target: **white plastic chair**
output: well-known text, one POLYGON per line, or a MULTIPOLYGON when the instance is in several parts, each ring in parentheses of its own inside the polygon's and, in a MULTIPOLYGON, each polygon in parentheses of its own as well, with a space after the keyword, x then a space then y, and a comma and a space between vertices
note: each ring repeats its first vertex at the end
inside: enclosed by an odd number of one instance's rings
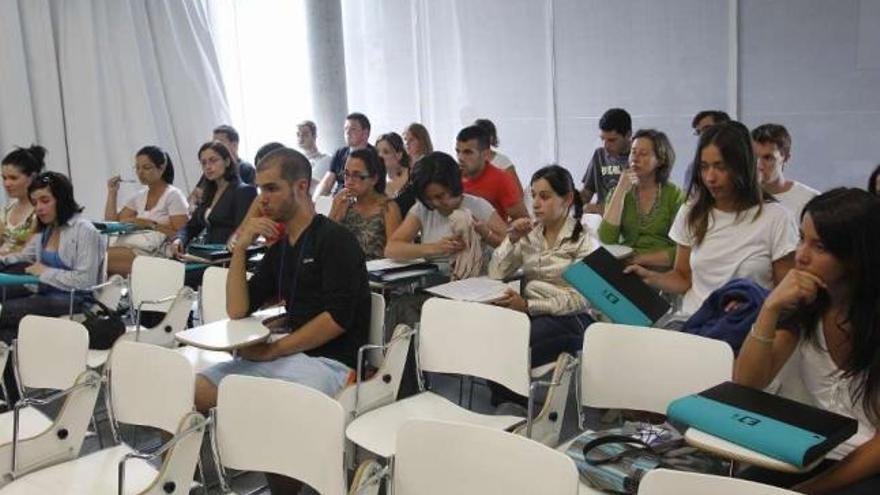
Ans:
POLYGON ((732 478, 695 473, 662 469, 649 471, 642 479, 639 485, 638 495, 665 495, 669 494, 684 495, 702 495, 706 494, 719 495, 795 495, 796 492, 763 484, 732 478))
POLYGON ((447 494, 480 495, 488 493, 502 493, 506 495, 529 495, 541 493, 564 495, 577 495, 579 483, 578 472, 572 459, 562 453, 522 436, 486 427, 438 421, 410 420, 399 430, 391 484, 395 495, 443 495, 447 494))
MULTIPOLYGON (((530 387, 529 364, 529 320, 525 314, 503 308, 482 304, 431 298, 423 304, 417 351, 417 367, 420 378, 423 371, 469 375, 494 381, 523 396, 529 396, 530 387)), ((502 430, 512 428, 529 419, 515 416, 497 416, 477 414, 457 405, 430 391, 425 391, 421 379, 420 383, 421 393, 365 413, 354 419, 346 430, 347 437, 356 444, 382 457, 388 458, 394 455, 397 431, 404 422, 411 419, 437 419, 481 425, 502 430)))
POLYGON ((88 345, 88 331, 79 323, 63 319, 29 315, 21 320, 14 353, 14 367, 21 399, 12 411, 0 414, 0 478, 13 472, 18 476, 36 469, 75 458, 79 452, 86 434, 101 384, 100 375, 94 372, 87 373, 86 356, 88 345), (32 406, 48 404, 62 399, 64 403, 54 421, 32 406), (32 389, 46 389, 47 393, 40 396, 29 394, 32 389))
POLYGON ((217 406, 213 410, 212 445, 224 493, 230 492, 225 473, 226 468, 241 470, 266 472, 289 477, 304 482, 323 495, 344 495, 347 490, 343 461, 345 412, 339 403, 318 391, 299 384, 272 379, 230 374, 219 383, 217 406))
POLYGON ((200 316, 201 324, 206 324, 230 318, 226 311, 226 280, 229 269, 215 266, 210 266, 203 272, 202 284, 199 292, 200 316))
MULTIPOLYGON (((371 292, 371 315, 368 342, 373 345, 385 345, 385 320, 386 304, 383 295, 375 292, 371 292)), ((381 365, 382 359, 382 353, 380 349, 368 350, 368 360, 371 365, 377 368, 381 365)))
POLYGON ((124 443, 86 455, 77 459, 33 472, 17 479, 2 489, 3 494, 63 493, 84 495, 118 493, 154 494, 171 493, 188 493, 191 486, 206 421, 199 413, 193 412, 194 374, 190 363, 177 352, 157 346, 122 340, 116 343, 111 353, 106 372, 109 378, 107 399, 114 437, 119 440, 118 423, 155 428, 174 435, 168 442, 148 453, 137 452, 124 443), (162 456, 161 468, 157 469, 147 461, 162 456))
POLYGON ((674 331, 607 323, 593 323, 585 333, 580 368, 579 393, 581 404, 588 407, 642 410, 665 414, 667 406, 672 400, 701 391, 731 379, 733 368, 733 352, 725 342, 674 331))

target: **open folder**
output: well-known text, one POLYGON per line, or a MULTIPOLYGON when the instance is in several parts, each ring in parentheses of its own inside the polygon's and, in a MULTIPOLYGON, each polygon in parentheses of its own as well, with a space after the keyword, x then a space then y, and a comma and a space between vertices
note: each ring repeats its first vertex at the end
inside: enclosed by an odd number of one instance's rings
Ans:
POLYGON ((781 397, 730 382, 726 382, 699 393, 672 401, 666 410, 669 419, 776 459, 801 467, 807 466, 824 455, 857 432, 858 422, 854 419, 781 397))
POLYGON ((599 247, 581 261, 573 264, 563 274, 563 278, 590 302, 592 306, 602 312, 611 322, 639 326, 650 326, 668 312, 671 305, 653 289, 648 286, 636 275, 623 273, 624 265, 603 247, 599 247))

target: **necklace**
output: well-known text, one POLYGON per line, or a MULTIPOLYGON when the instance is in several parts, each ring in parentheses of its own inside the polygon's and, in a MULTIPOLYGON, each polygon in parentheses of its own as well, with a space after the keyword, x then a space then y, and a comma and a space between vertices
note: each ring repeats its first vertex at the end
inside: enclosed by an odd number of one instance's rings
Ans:
POLYGON ((638 220, 640 228, 644 228, 654 220, 658 211, 660 202, 661 188, 660 184, 657 184, 657 190, 651 206, 647 213, 643 213, 640 204, 640 195, 638 190, 639 186, 636 186, 635 191, 636 207, 638 220))

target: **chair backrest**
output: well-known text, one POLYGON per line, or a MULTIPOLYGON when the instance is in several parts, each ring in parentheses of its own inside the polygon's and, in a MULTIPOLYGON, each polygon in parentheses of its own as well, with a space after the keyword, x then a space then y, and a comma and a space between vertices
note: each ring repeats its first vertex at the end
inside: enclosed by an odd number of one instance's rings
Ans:
MULTIPOLYGON (((369 335, 368 343, 376 345, 385 345, 385 314, 386 306, 384 297, 380 294, 371 291, 371 313, 369 335)), ((375 367, 381 366, 382 360, 382 351, 377 349, 367 351, 367 360, 375 367)))
POLYGON ((27 388, 39 388, 61 390, 71 387, 76 381, 78 376, 86 370, 89 339, 88 332, 82 324, 71 320, 31 315, 27 315, 20 322, 16 350, 16 362, 21 386, 27 388))
POLYGON ((418 340, 418 353, 420 369, 424 371, 464 374, 492 380, 523 396, 528 396, 530 383, 529 348, 530 321, 524 313, 486 304, 431 298, 423 304, 418 340))
POLYGON ((638 495, 665 495, 669 494, 684 495, 701 495, 705 494, 720 495, 794 495, 796 492, 776 487, 734 478, 663 469, 657 469, 648 472, 642 479, 639 485, 638 495))
POLYGON ((733 367, 733 354, 729 345, 724 342, 675 331, 606 323, 593 323, 585 333, 581 363, 581 404, 592 407, 646 410, 665 414, 668 403, 677 398, 702 391, 710 387, 731 379, 733 367))
POLYGON ((206 324, 229 318, 226 310, 226 281, 228 269, 219 267, 211 266, 204 271, 200 293, 201 324, 206 324))
MULTIPOLYGON (((184 264, 177 261, 162 258, 143 256, 137 256, 133 262, 130 278, 130 293, 132 306, 135 310, 142 301, 157 300, 176 295, 184 283, 185 268, 184 264)), ((171 301, 165 303, 144 305, 142 309, 149 311, 167 311, 171 304, 171 301)))
POLYGON ((120 339, 113 347, 109 360, 109 371, 110 379, 109 390, 110 404, 114 420, 122 423, 159 428, 169 433, 176 432, 183 416, 192 411, 194 406, 194 391, 195 375, 191 364, 184 355, 174 350, 154 345, 120 339))
POLYGON ((318 196, 315 200, 315 212, 324 215, 328 215, 331 209, 333 200, 333 196, 318 196))
POLYGON ((398 433, 393 476, 393 492, 397 495, 437 495, 444 494, 475 495, 489 493, 502 493, 506 495, 528 495, 541 493, 565 495, 574 495, 578 493, 579 477, 574 461, 564 454, 520 435, 480 426, 423 420, 412 420, 403 424, 398 433))
POLYGON ((333 399, 314 389, 294 383, 273 379, 251 377, 242 375, 231 375, 224 378, 219 385, 215 429, 220 461, 223 466, 235 469, 268 472, 290 477, 306 483, 323 495, 342 495, 345 491, 343 456, 345 419, 342 406, 333 399))

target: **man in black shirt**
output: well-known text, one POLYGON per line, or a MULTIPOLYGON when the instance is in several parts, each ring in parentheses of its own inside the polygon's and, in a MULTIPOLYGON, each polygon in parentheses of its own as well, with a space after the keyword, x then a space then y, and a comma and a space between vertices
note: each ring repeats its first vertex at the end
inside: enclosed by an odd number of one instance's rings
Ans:
POLYGON ((343 171, 350 152, 356 150, 366 148, 376 153, 375 148, 369 144, 369 138, 371 127, 369 119, 362 113, 355 112, 347 115, 344 127, 344 133, 347 145, 336 150, 331 160, 329 170, 316 187, 315 196, 334 194, 343 187, 343 171))
POLYGON ((199 410, 206 411, 216 403, 216 387, 224 376, 231 374, 273 377, 306 385, 333 396, 345 385, 356 364, 357 351, 367 340, 371 303, 364 255, 353 235, 345 228, 314 212, 314 206, 309 195, 311 168, 307 159, 297 151, 283 147, 270 153, 259 164, 257 179, 261 192, 258 198, 260 214, 245 220, 233 253, 227 279, 227 311, 232 319, 245 317, 269 302, 282 301, 286 304, 289 334, 275 342, 258 344, 240 349, 238 358, 203 371, 196 380, 196 405, 199 410), (269 238, 283 237, 269 249, 249 282, 245 277, 246 248, 260 235, 269 238))

